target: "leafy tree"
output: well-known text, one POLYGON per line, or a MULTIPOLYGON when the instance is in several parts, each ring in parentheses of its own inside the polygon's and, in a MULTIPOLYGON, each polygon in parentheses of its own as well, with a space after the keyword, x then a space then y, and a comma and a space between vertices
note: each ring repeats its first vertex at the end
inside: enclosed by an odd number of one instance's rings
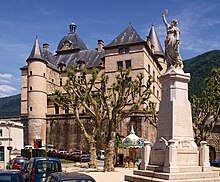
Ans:
POLYGON ((135 80, 128 80, 129 76, 130 70, 124 70, 122 69, 116 77, 116 81, 109 89, 108 84, 108 77, 102 74, 101 85, 99 92, 100 96, 102 100, 103 106, 106 110, 106 131, 105 135, 106 143, 106 156, 104 164, 104 171, 114 171, 114 162, 115 154, 114 149, 115 145, 116 135, 118 124, 133 113, 137 112, 141 112, 147 116, 155 110, 155 104, 149 101, 151 93, 150 88, 152 81, 150 77, 145 85, 143 82, 143 75, 139 74, 135 80), (143 105, 147 105, 146 109, 143 105))
POLYGON ((201 141, 206 140, 209 137, 212 130, 217 122, 219 118, 220 112, 220 103, 219 105, 220 97, 220 68, 214 68, 211 72, 210 76, 208 76, 205 80, 205 84, 206 86, 202 93, 202 97, 198 97, 194 95, 192 99, 192 106, 193 126, 195 136, 195 140, 198 145, 201 141))
POLYGON ((99 72, 99 70, 95 68, 93 69, 90 80, 87 75, 87 69, 82 69, 80 76, 77 75, 74 67, 73 66, 68 69, 68 78, 63 88, 64 92, 60 90, 56 90, 53 99, 54 102, 60 106, 64 110, 68 109, 72 110, 75 115, 75 119, 89 144, 90 162, 90 168, 97 168, 96 155, 96 138, 98 134, 104 120, 102 116, 105 112, 100 99, 96 92, 96 87, 95 87, 99 72), (80 116, 80 112, 84 112, 91 117, 86 123, 80 116))
POLYGON ((73 66, 69 68, 67 81, 64 87, 65 93, 58 91, 55 92, 54 102, 64 109, 71 107, 75 114, 76 120, 80 126, 89 144, 91 159, 90 165, 96 168, 96 142, 95 140, 99 132, 104 133, 103 136, 105 138, 106 150, 106 156, 104 164, 104 171, 113 171, 114 169, 115 146, 116 134, 118 123, 122 121, 133 113, 140 112, 148 116, 155 111, 155 104, 149 101, 151 93, 150 87, 152 82, 150 77, 145 85, 143 82, 143 74, 139 74, 135 80, 130 80, 129 77, 130 70, 120 70, 120 73, 116 77, 116 82, 111 85, 108 82, 108 76, 104 74, 98 77, 99 72, 98 69, 93 69, 92 75, 90 79, 88 79, 87 70, 83 68, 80 79, 77 76, 73 66), (90 122, 83 122, 80 118, 79 112, 83 110, 91 117, 90 122), (88 131, 88 125, 90 126, 88 131), (144 105, 148 107, 143 107, 144 105))

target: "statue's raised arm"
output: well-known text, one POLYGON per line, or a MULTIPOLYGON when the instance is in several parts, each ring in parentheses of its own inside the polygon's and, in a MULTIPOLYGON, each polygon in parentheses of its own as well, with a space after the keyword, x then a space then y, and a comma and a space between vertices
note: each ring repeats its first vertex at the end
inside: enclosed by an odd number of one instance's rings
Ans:
POLYGON ((167 28, 169 27, 169 23, 168 25, 165 15, 165 13, 162 13, 162 15, 163 21, 167 28))
POLYGON ((168 24, 166 19, 166 15, 164 12, 162 15, 163 21, 165 25, 167 30, 167 34, 165 42, 165 58, 168 65, 168 68, 183 68, 182 60, 181 56, 179 52, 179 47, 180 41, 179 37, 180 33, 178 26, 177 28, 178 22, 178 21, 174 19, 170 24, 168 24))

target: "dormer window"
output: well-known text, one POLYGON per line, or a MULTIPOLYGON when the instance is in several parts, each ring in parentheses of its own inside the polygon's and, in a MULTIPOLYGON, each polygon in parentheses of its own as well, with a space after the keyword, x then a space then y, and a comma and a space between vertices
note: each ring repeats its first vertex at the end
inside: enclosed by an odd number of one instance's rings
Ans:
POLYGON ((129 53, 129 47, 125 47, 127 48, 124 48, 124 53, 129 53))
POLYGON ((118 50, 119 54, 129 53, 129 47, 125 47, 123 48, 119 48, 118 50))
POLYGON ((73 49, 72 42, 69 40, 67 40, 62 43, 62 47, 61 50, 68 50, 73 49))
POLYGON ((66 65, 63 61, 59 63, 58 66, 61 72, 65 69, 66 65))
POLYGON ((81 69, 85 67, 85 62, 83 61, 79 61, 77 62, 78 70, 83 70, 81 69))

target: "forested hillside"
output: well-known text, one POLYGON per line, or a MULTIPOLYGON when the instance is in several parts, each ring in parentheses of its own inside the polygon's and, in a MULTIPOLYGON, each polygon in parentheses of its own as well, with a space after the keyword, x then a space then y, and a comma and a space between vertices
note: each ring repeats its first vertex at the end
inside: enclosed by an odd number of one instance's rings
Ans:
POLYGON ((191 96, 195 94, 195 95, 200 96, 202 91, 204 87, 204 80, 208 75, 213 68, 219 68, 220 66, 220 50, 213 50, 215 51, 210 51, 203 54, 190 59, 184 61, 184 71, 190 73, 191 75, 191 80, 189 84, 189 95, 191 96))
POLYGON ((19 94, 17 95, 16 95, 8 97, 0 98, 0 116, 20 116, 20 105, 21 95, 19 94))

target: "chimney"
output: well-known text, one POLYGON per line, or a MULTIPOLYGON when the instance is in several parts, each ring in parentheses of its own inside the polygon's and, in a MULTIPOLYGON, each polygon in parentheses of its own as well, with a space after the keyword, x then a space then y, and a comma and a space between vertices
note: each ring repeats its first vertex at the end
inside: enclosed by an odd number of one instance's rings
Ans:
POLYGON ((43 46, 43 51, 49 51, 49 44, 48 43, 44 43, 43 46))
POLYGON ((103 49, 104 45, 104 41, 102 40, 98 40, 98 51, 104 50, 103 49))

